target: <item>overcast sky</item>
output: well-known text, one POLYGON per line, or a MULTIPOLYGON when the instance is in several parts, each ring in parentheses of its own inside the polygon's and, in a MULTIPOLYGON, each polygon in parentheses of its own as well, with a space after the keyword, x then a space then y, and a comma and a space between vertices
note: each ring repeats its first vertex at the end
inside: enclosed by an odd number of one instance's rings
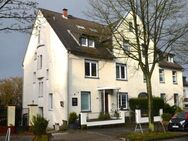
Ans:
MULTIPOLYGON (((22 68, 22 63, 27 45, 28 44, 30 35, 18 33, 12 32, 14 33, 0 33, 0 79, 17 76, 22 76, 23 71, 22 68)), ((55 11, 60 12, 61 12, 63 8, 67 8, 69 13, 70 14, 78 17, 85 18, 83 11, 87 9, 88 5, 88 0, 38 0, 39 2, 39 7, 55 11)))

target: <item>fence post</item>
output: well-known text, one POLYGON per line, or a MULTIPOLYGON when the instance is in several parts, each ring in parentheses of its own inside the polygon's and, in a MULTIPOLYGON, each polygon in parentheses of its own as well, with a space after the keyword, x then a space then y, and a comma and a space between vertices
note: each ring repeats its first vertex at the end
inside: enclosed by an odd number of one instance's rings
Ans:
POLYGON ((15 106, 8 106, 8 110, 7 115, 8 119, 7 122, 7 126, 15 126, 15 106))

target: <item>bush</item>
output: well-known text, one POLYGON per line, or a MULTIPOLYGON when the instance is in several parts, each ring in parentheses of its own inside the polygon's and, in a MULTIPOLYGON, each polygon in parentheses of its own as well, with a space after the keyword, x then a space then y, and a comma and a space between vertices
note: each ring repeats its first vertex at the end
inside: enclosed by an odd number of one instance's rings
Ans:
POLYGON ((171 119, 172 115, 168 113, 163 113, 162 117, 163 121, 169 121, 171 119))
POLYGON ((175 105, 173 106, 168 105, 170 104, 165 103, 164 106, 164 110, 163 111, 164 113, 168 113, 172 115, 174 115, 174 114, 182 111, 183 110, 179 107, 175 105))
POLYGON ((73 124, 77 122, 76 121, 78 117, 76 113, 75 112, 71 112, 69 115, 69 124, 73 124))
POLYGON ((101 120, 109 120, 110 118, 110 117, 109 113, 100 112, 98 119, 101 120))
MULTIPOLYGON (((148 109, 148 99, 142 98, 131 98, 129 101, 129 105, 131 110, 134 111, 136 110, 134 109, 141 109, 141 111, 145 110, 146 112, 148 109)), ((164 107, 164 103, 163 99, 162 99, 158 97, 154 97, 153 100, 153 114, 154 116, 159 115, 159 109, 163 108, 164 107)))
POLYGON ((38 116, 33 116, 31 126, 32 124, 31 129, 34 135, 39 136, 46 134, 46 130, 48 125, 48 121, 43 117, 40 115, 36 115, 38 116))

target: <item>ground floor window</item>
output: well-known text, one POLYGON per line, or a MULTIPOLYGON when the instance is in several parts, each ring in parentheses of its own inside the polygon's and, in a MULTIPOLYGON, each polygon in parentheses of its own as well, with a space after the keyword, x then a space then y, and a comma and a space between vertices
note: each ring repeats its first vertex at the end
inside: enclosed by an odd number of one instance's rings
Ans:
POLYGON ((82 91, 81 94, 81 111, 87 111, 85 112, 90 111, 91 111, 91 97, 90 92, 84 91, 82 91))
POLYGON ((175 93, 174 96, 174 105, 179 106, 179 98, 177 93, 175 93))
POLYGON ((118 108, 121 109, 127 109, 128 105, 128 93, 124 92, 119 92, 118 97, 118 108))

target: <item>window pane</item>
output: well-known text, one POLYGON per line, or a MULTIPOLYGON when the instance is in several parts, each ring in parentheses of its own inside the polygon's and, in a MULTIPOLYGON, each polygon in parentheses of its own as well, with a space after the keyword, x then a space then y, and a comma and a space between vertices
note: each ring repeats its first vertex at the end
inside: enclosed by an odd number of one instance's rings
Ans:
POLYGON ((88 92, 81 92, 81 110, 84 111, 89 111, 90 109, 90 93, 88 92))
POLYGON ((127 40, 123 40, 123 48, 125 51, 129 51, 129 41, 127 40))
POLYGON ((127 96, 128 98, 127 93, 120 92, 119 95, 119 102, 118 100, 119 104, 119 106, 118 104, 119 108, 125 108, 123 109, 127 108, 127 103, 128 101, 127 96))
POLYGON ((85 62, 85 74, 86 76, 90 76, 90 63, 89 62, 85 62))
POLYGON ((96 72, 97 70, 96 71, 97 68, 95 63, 90 64, 92 65, 92 76, 97 76, 96 72))
POLYGON ((89 46, 90 47, 94 47, 95 45, 95 44, 94 40, 90 39, 89 40, 89 44, 88 42, 89 46))
POLYGON ((116 78, 120 78, 119 70, 119 66, 117 64, 116 69, 116 78))
POLYGON ((82 37, 80 40, 82 46, 87 46, 87 38, 82 37))
POLYGON ((125 70, 124 66, 121 66, 121 78, 124 79, 125 79, 125 70))

